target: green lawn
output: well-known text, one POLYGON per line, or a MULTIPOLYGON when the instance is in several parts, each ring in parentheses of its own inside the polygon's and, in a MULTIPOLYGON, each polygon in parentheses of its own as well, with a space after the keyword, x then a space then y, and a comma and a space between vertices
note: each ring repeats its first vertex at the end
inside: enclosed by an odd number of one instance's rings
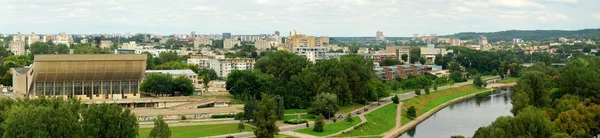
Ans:
POLYGON ((499 82, 502 83, 512 83, 517 81, 517 78, 513 77, 508 77, 510 78, 500 80, 499 82))
POLYGON ((344 105, 346 106, 341 106, 339 111, 336 113, 343 114, 347 114, 352 111, 357 109, 361 109, 364 105, 365 107, 365 105, 357 103, 354 103, 354 107, 352 104, 344 105))
POLYGON ((403 104, 402 124, 406 124, 412 120, 407 116, 406 111, 410 106, 414 106, 417 111, 417 116, 418 116, 444 103, 462 96, 485 91, 487 91, 490 89, 479 89, 472 85, 467 85, 459 87, 443 90, 438 91, 431 93, 428 95, 423 95, 416 97, 408 99, 401 101, 405 104, 403 104))
MULTIPOLYGON (((206 125, 186 126, 182 126, 170 127, 171 131, 171 137, 178 138, 191 138, 204 137, 220 135, 234 133, 238 133, 237 128, 238 124, 236 123, 232 123, 234 124, 222 124, 206 125)), ((140 128, 139 131, 139 137, 142 138, 147 138, 152 128, 140 128)), ((246 126, 244 131, 249 132, 254 130, 249 126, 246 126)))
POLYGON ((322 132, 314 132, 313 130, 314 126, 307 128, 296 130, 293 132, 303 133, 316 136, 325 136, 333 134, 341 131, 351 127, 355 125, 361 123, 360 118, 356 117, 353 117, 353 121, 351 122, 347 122, 343 120, 340 120, 334 123, 324 125, 324 131, 322 132))
POLYGON ((308 109, 286 109, 284 112, 284 114, 288 114, 303 113, 307 113, 308 111, 308 109))
POLYGON ((367 123, 351 131, 338 135, 338 136, 342 137, 365 136, 373 136, 382 134, 390 130, 395 127, 396 118, 397 110, 397 104, 389 104, 365 115, 366 120, 367 118, 367 123))
MULTIPOLYGON (((312 114, 303 114, 299 116, 303 119, 305 119, 309 121, 314 121, 316 118, 316 116, 312 114)), ((285 115, 283 120, 286 121, 284 120, 297 119, 297 115, 285 115)))

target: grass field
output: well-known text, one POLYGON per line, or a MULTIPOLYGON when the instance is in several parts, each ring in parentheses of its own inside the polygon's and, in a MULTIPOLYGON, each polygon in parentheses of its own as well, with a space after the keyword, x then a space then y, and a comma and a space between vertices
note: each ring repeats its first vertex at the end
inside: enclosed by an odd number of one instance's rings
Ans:
POLYGON ((402 124, 406 124, 412 120, 407 116, 406 111, 409 107, 414 106, 417 111, 417 116, 418 116, 444 103, 457 98, 467 95, 484 91, 488 90, 490 89, 479 89, 472 85, 467 85, 459 87, 433 92, 428 95, 423 95, 401 101, 404 102, 403 107, 402 120, 402 124))
POLYGON ((509 78, 498 81, 501 83, 513 83, 517 81, 517 78, 511 77, 509 77, 509 78))
MULTIPOLYGON (((178 138, 191 138, 204 137, 220 135, 234 133, 238 133, 237 129, 238 123, 233 123, 235 124, 224 124, 206 125, 186 126, 182 126, 170 127, 171 131, 171 137, 178 138)), ((147 138, 152 128, 140 128, 139 131, 139 138, 147 138)), ((253 130, 250 126, 246 126, 244 131, 248 132, 253 130)))
POLYGON ((353 117, 353 121, 351 122, 347 122, 343 120, 338 120, 337 122, 329 124, 326 124, 324 127, 324 131, 322 132, 314 132, 313 130, 314 126, 307 128, 296 130, 294 132, 302 133, 317 136, 325 136, 333 134, 341 131, 351 127, 361 122, 360 118, 356 117, 353 117))
POLYGON ((303 113, 307 113, 308 111, 308 109, 286 109, 284 112, 284 114, 288 114, 303 113))
POLYGON ((367 123, 353 130, 346 133, 341 134, 335 137, 343 137, 364 136, 372 136, 379 137, 381 136, 376 136, 384 133, 390 130, 395 127, 396 118, 397 110, 397 105, 395 104, 389 104, 365 115, 366 120, 367 118, 367 123))
POLYGON ((346 106, 341 106, 339 111, 336 113, 342 114, 346 114, 352 111, 357 109, 361 109, 364 105, 365 107, 365 105, 357 103, 354 103, 354 107, 352 104, 344 105, 346 106))
MULTIPOLYGON (((303 114, 301 115, 300 115, 302 119, 305 119, 309 121, 314 121, 316 118, 316 116, 311 114, 303 114)), ((286 121, 284 120, 297 119, 297 115, 285 115, 283 120, 286 121)))

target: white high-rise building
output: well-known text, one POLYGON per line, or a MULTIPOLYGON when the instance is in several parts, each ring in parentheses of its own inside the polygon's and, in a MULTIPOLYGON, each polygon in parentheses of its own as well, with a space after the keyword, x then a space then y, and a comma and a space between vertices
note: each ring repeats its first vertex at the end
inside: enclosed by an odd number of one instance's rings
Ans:
POLYGON ((235 45, 241 46, 241 41, 234 39, 225 39, 223 42, 223 48, 226 49, 230 49, 234 48, 235 45))

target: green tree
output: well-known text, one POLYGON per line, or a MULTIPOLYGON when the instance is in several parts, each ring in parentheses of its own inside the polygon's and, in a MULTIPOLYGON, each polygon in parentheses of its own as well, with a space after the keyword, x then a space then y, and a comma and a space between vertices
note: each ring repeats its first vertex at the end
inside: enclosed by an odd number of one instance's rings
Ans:
POLYGON ((210 81, 209 74, 204 74, 202 78, 202 82, 204 90, 204 92, 208 92, 209 86, 210 81))
POLYGON ((160 96, 168 96, 173 94, 173 82, 174 82, 172 77, 170 74, 150 73, 151 74, 147 74, 147 75, 143 82, 141 83, 140 90, 148 93, 160 96))
POLYGON ((497 118, 492 124, 488 126, 480 127, 474 134, 473 138, 494 138, 517 137, 538 137, 543 138, 550 137, 556 129, 554 125, 550 120, 547 114, 542 110, 538 109, 534 107, 528 107, 521 110, 515 117, 505 116, 497 118))
POLYGON ((420 89, 416 89, 415 92, 416 95, 421 95, 421 93, 420 89))
POLYGON ((173 52, 161 52, 158 57, 158 59, 159 59, 161 63, 163 63, 175 61, 180 61, 181 58, 177 53, 173 52))
POLYGON ((41 42, 36 42, 32 44, 29 47, 30 52, 35 55, 36 54, 48 54, 49 52, 49 45, 47 43, 41 42))
POLYGON ((519 78, 515 87, 515 92, 511 98, 513 101, 513 107, 511 110, 512 113, 516 115, 522 109, 530 105, 536 107, 540 108, 549 106, 551 102, 549 91, 551 87, 551 83, 550 78, 546 75, 540 72, 536 71, 532 71, 530 72, 526 72, 519 78))
POLYGON ((171 83, 173 91, 178 91, 183 95, 188 96, 192 95, 195 89, 194 82, 187 77, 185 76, 179 76, 174 79, 173 78, 173 83, 171 83))
POLYGON ((170 62, 166 62, 162 64, 154 66, 154 68, 152 69, 159 70, 171 70, 186 69, 190 67, 186 64, 180 61, 168 61, 170 62))
POLYGON ((275 112, 276 108, 276 103, 274 98, 265 94, 263 94, 261 100, 258 105, 258 107, 256 111, 254 111, 254 115, 256 124, 256 129, 255 127, 254 133, 257 137, 264 138, 274 138, 275 135, 279 132, 279 128, 277 126, 275 122, 279 119, 278 118, 275 112))
POLYGON ((460 135, 456 135, 454 136, 449 137, 451 138, 466 138, 464 136, 460 135))
POLYGON ((345 121, 348 122, 353 122, 354 121, 352 117, 352 113, 348 113, 345 118, 345 121))
POLYGON ((276 111, 278 118, 279 119, 283 119, 285 114, 284 99, 284 98, 278 95, 277 95, 273 98, 275 98, 276 104, 277 108, 276 106, 276 111))
POLYGON ((393 97, 392 98, 393 103, 398 104, 399 104, 399 99, 398 95, 396 95, 393 97))
POLYGON ((243 115, 244 120, 252 120, 256 117, 254 117, 254 112, 256 109, 258 105, 256 104, 258 104, 254 96, 250 96, 245 99, 244 110, 244 117, 243 115))
POLYGON ((321 93, 316 95, 309 109, 309 113, 326 115, 326 118, 329 118, 335 115, 335 114, 339 109, 337 101, 337 96, 333 94, 329 93, 321 93))
POLYGON ((430 89, 428 87, 424 89, 425 94, 427 94, 427 96, 430 92, 430 89))
POLYGON ((241 132, 245 130, 245 126, 241 120, 240 119, 240 123, 238 123, 238 127, 237 128, 238 132, 241 132))
POLYGON ((284 51, 279 51, 272 53, 265 57, 263 57, 256 61, 255 68, 259 70, 264 73, 271 74, 277 78, 281 78, 284 80, 288 80, 292 76, 297 74, 301 72, 303 68, 304 68, 310 65, 310 62, 304 57, 295 55, 295 54, 284 51))
POLYGON ((150 138, 170 138, 171 136, 171 131, 167 123, 165 123, 161 115, 154 120, 154 126, 151 131, 149 135, 150 138))
POLYGON ((351 93, 351 99, 358 102, 362 103, 366 103, 367 99, 368 89, 365 89, 366 87, 372 79, 373 69, 373 62, 369 59, 365 59, 359 55, 348 55, 340 57, 340 61, 342 69, 344 70, 344 74, 346 74, 346 80, 350 89, 351 93))
POLYGON ((416 112, 416 108, 413 106, 412 106, 408 108, 406 114, 407 112, 407 116, 414 119, 416 117, 417 113, 416 112))
POLYGON ((314 132, 322 132, 324 131, 324 127, 325 121, 324 123, 325 117, 321 114, 319 114, 316 119, 315 121, 315 125, 313 129, 314 132))
POLYGON ((108 104, 104 103, 104 104, 97 105, 93 104, 89 106, 87 110, 84 110, 81 114, 84 133, 89 137, 104 138, 113 138, 117 137, 122 138, 135 138, 138 134, 138 125, 137 118, 129 109, 120 107, 119 105, 113 104, 108 104))
POLYGON ((0 78, 0 83, 2 83, 2 85, 7 86, 13 86, 13 79, 12 74, 9 70, 8 73, 7 71, 5 75, 0 78))
POLYGON ((154 63, 155 63, 153 56, 151 53, 145 52, 146 56, 147 54, 146 63, 146 69, 153 69, 155 65, 154 63))
POLYGON ((419 60, 419 62, 420 64, 425 65, 425 64, 427 61, 427 59, 425 57, 421 57, 419 60))
POLYGON ((402 53, 401 58, 404 62, 408 62, 408 55, 407 54, 403 54, 402 53))
POLYGON ((387 58, 389 59, 386 59, 380 62, 380 66, 389 66, 398 65, 402 64, 402 62, 398 60, 387 58))
POLYGON ((480 75, 479 75, 475 76, 475 77, 473 81, 473 84, 477 87, 479 88, 484 87, 487 85, 486 82, 483 81, 480 75))
POLYGON ((75 45, 74 48, 74 54, 93 54, 97 52, 97 48, 91 45, 87 44, 84 45, 82 44, 78 45, 75 45))
POLYGON ((568 62, 564 67, 560 69, 560 75, 557 80, 558 88, 566 94, 569 94, 581 97, 582 98, 589 98, 595 103, 600 103, 600 71, 598 70, 600 67, 593 67, 599 62, 593 62, 583 59, 579 59, 568 62))
POLYGON ((215 70, 214 69, 204 68, 200 68, 202 69, 198 70, 198 75, 201 76, 206 75, 204 74, 208 75, 209 79, 211 80, 215 80, 219 79, 217 74, 215 70))
POLYGON ((69 54, 70 52, 70 48, 65 44, 57 44, 56 47, 56 53, 61 54, 69 54))
POLYGON ((438 85, 439 84, 435 83, 433 85, 433 90, 436 91, 438 90, 438 85))

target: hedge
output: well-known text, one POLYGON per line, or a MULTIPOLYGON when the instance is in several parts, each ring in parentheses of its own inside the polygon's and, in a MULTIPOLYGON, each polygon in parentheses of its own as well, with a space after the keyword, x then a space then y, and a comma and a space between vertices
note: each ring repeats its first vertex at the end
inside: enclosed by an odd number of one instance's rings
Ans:
POLYGON ((308 121, 304 119, 297 120, 299 119, 291 119, 289 120, 285 120, 284 123, 289 124, 300 124, 305 123, 308 121))
POLYGON ((235 116, 235 114, 221 114, 217 115, 211 115, 211 118, 234 118, 235 116))

